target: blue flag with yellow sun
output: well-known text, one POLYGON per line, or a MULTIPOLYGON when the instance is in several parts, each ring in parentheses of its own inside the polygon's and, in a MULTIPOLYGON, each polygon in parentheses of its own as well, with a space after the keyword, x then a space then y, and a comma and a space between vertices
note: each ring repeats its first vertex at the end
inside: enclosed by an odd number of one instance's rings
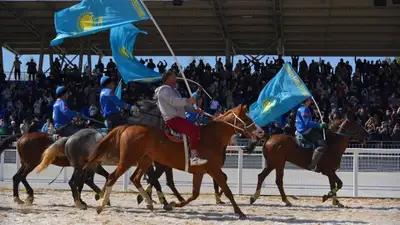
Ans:
POLYGON ((286 63, 270 82, 264 87, 259 96, 257 102, 253 103, 250 107, 249 115, 258 126, 262 127, 284 114, 312 96, 310 92, 296 72, 289 63, 286 63))
POLYGON ((54 22, 57 33, 57 37, 50 42, 53 47, 61 44, 65 38, 74 38, 89 35, 112 28, 113 27, 138 21, 149 19, 149 16, 139 0, 82 0, 80 3, 55 13, 54 18, 54 22))
POLYGON ((146 34, 146 32, 140 30, 131 24, 124 25, 112 28, 110 34, 110 38, 112 53, 112 55, 123 80, 126 83, 133 81, 148 83, 156 82, 161 79, 161 75, 153 70, 148 68, 139 61, 134 57, 133 52, 134 47, 137 36, 139 33, 146 34))

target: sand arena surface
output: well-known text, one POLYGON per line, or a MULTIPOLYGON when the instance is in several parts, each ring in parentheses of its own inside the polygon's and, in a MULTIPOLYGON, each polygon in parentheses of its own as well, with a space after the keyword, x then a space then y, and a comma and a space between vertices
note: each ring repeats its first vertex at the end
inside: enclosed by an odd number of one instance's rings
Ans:
MULTIPOLYGON (((74 207, 70 191, 36 190, 35 201, 33 205, 18 205, 13 202, 11 190, 0 190, 0 224, 26 225, 30 224, 41 225, 104 224, 110 225, 125 224, 168 224, 172 225, 187 224, 191 225, 200 224, 280 224, 376 224, 388 225, 400 224, 400 199, 363 199, 343 198, 339 200, 349 208, 339 209, 330 205, 331 201, 321 204, 321 198, 312 197, 300 197, 296 199, 290 198, 293 207, 285 207, 278 196, 261 196, 254 205, 249 205, 249 196, 234 197, 244 213, 248 216, 248 220, 240 221, 234 213, 230 203, 223 206, 216 206, 213 195, 202 195, 191 204, 183 208, 177 208, 169 212, 164 211, 157 203, 153 212, 147 210, 143 204, 138 206, 136 202, 136 193, 111 193, 111 207, 107 207, 99 216, 94 209, 98 204, 94 198, 94 192, 82 192, 82 198, 89 206, 88 210, 79 210, 74 207)), ((175 200, 174 196, 167 195, 168 201, 175 200)), ((23 193, 21 199, 26 198, 23 193)), ((228 202, 224 196, 223 200, 228 202)))

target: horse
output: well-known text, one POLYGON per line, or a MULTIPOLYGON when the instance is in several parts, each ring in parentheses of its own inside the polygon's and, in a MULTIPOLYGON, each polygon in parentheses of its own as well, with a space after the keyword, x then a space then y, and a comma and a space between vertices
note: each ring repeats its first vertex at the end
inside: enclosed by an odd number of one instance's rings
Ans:
MULTIPOLYGON (((34 200, 34 192, 33 190, 25 178, 41 163, 41 157, 44 151, 55 142, 54 137, 45 133, 39 132, 35 132, 33 133, 23 134, 25 135, 19 134, 13 135, 3 140, 0 144, 0 154, 7 148, 11 146, 14 141, 17 141, 17 151, 20 157, 21 165, 20 169, 16 173, 13 177, 13 197, 14 201, 18 204, 32 204, 34 200), (20 199, 19 194, 19 183, 22 182, 26 189, 28 196, 25 201, 25 202, 20 199)), ((54 165, 62 167, 67 167, 71 165, 65 155, 60 154, 57 155, 52 163, 54 165)), ((101 175, 107 179, 108 177, 108 172, 106 171, 100 166, 96 171, 100 175, 101 175)), ((88 176, 88 178, 85 182, 89 187, 93 187, 96 185, 93 182, 94 173, 93 176, 88 176)), ((100 197, 100 195, 98 193, 94 196, 97 201, 100 197)), ((79 192, 83 189, 83 185, 79 187, 79 192)))
MULTIPOLYGON (((69 183, 74 201, 75 205, 78 209, 87 209, 87 205, 81 198, 81 191, 80 187, 82 187, 85 181, 90 180, 87 184, 101 197, 103 192, 93 182, 95 172, 90 170, 90 171, 83 170, 84 164, 94 147, 94 146, 106 135, 97 130, 88 128, 80 130, 76 133, 68 137, 61 138, 51 145, 43 152, 41 161, 36 170, 37 174, 41 172, 57 159, 60 156, 65 157, 67 160, 69 165, 75 169, 69 183)), ((96 171, 107 179, 108 179, 109 174, 101 165, 97 165, 96 171)))
MULTIPOLYGON (((262 184, 266 177, 275 169, 276 175, 276 184, 279 190, 282 200, 286 206, 292 206, 291 202, 287 198, 283 186, 283 181, 284 169, 286 161, 304 169, 307 169, 313 154, 312 148, 306 148, 300 147, 295 137, 283 134, 279 134, 270 137, 263 147, 263 156, 267 162, 266 166, 258 176, 258 181, 256 190, 254 194, 250 199, 250 204, 254 203, 260 195, 262 184)), ((317 167, 317 171, 328 177, 331 191, 328 194, 323 196, 323 202, 332 197, 332 204, 339 207, 344 207, 337 198, 337 192, 342 188, 343 183, 337 175, 336 171, 340 166, 341 158, 347 147, 350 138, 352 137, 361 142, 365 142, 366 138, 368 134, 362 126, 360 126, 354 118, 348 116, 347 119, 334 121, 331 129, 326 131, 327 149, 317 167)), ((249 149, 247 153, 251 154, 254 150, 254 147, 249 149)))
MULTIPOLYGON (((173 174, 172 169, 161 164, 156 162, 154 162, 155 169, 151 166, 146 173, 148 177, 147 181, 148 185, 145 190, 151 196, 151 190, 154 185, 160 202, 164 205, 164 209, 170 210, 169 204, 166 200, 162 191, 161 185, 158 180, 164 172, 166 175, 166 184, 181 203, 184 199, 178 191, 175 186, 173 178, 173 174)), ((138 102, 140 109, 138 113, 133 117, 128 118, 128 125, 142 124, 162 128, 163 124, 162 117, 157 105, 154 101, 147 100, 143 100, 138 102)), ((219 191, 219 186, 213 178, 213 182, 215 193, 215 199, 217 205, 221 204, 225 204, 221 199, 222 191, 219 191)), ((139 194, 137 198, 138 205, 143 201, 143 197, 139 194)), ((225 162, 226 154, 224 150, 223 165, 225 162)), ((227 178, 226 174, 223 175, 227 178)))
MULTIPOLYGON (((101 163, 118 162, 117 169, 110 174, 105 193, 100 205, 97 209, 97 213, 101 213, 109 199, 112 188, 120 176, 124 174, 131 166, 137 164, 137 167, 130 179, 134 184, 146 201, 147 208, 153 210, 153 203, 147 193, 142 187, 140 182, 141 178, 151 165, 153 160, 169 167, 181 170, 185 170, 184 144, 175 142, 168 137, 163 130, 145 126, 120 126, 113 130, 102 140, 89 158, 87 165, 88 168, 92 168, 101 163)), ((221 168, 222 164, 223 150, 234 133, 242 133, 253 138, 257 127, 247 115, 247 106, 240 105, 213 119, 214 120, 200 128, 202 141, 199 144, 198 153, 209 161, 203 166, 189 167, 188 172, 193 173, 193 192, 190 198, 176 205, 178 207, 182 207, 198 197, 203 176, 206 172, 214 178, 232 204, 235 212, 241 220, 247 218, 236 203, 229 187, 227 184, 221 168)))

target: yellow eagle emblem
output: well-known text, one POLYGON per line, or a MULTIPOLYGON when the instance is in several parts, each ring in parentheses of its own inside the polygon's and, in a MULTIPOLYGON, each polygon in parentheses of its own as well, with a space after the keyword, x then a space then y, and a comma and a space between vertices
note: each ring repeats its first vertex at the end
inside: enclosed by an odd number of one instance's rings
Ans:
POLYGON ((276 99, 268 99, 264 101, 263 106, 263 113, 269 113, 272 107, 274 107, 276 103, 276 99))
POLYGON ((96 21, 95 22, 95 18, 92 12, 85 12, 81 14, 78 19, 78 28, 82 31, 84 31, 92 29, 95 25, 96 21))

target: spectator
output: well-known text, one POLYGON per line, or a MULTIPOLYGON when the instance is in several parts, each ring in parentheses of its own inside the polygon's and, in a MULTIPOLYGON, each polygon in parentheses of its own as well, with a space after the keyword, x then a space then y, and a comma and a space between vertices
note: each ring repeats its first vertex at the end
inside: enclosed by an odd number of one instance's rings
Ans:
POLYGON ((21 64, 22 64, 20 60, 19 59, 18 54, 17 56, 16 54, 15 59, 13 63, 14 71, 14 76, 15 80, 19 81, 21 76, 21 64))
POLYGON ((38 72, 36 66, 38 65, 33 61, 35 60, 31 59, 30 62, 26 63, 27 67, 27 72, 29 76, 29 81, 31 81, 31 77, 34 82, 36 74, 38 72))
POLYGON ((30 126, 27 121, 27 119, 24 119, 22 124, 20 126, 20 130, 21 134, 25 134, 30 132, 29 131, 30 126))

